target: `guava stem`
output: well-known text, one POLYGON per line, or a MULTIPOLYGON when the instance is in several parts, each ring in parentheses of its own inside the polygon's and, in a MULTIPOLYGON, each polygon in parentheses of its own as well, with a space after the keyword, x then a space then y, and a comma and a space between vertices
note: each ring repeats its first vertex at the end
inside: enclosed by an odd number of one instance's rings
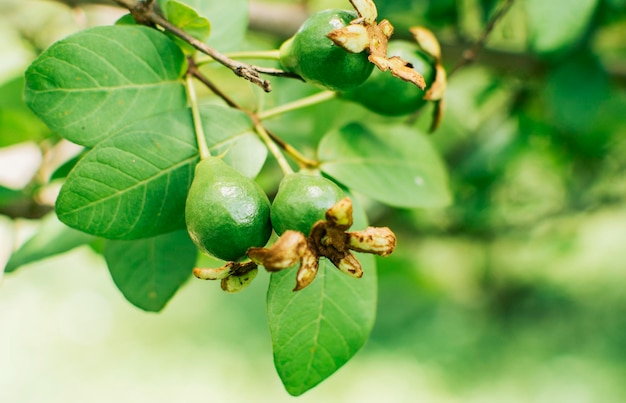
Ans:
POLYGON ((268 134, 273 141, 288 154, 291 158, 295 160, 298 165, 303 168, 315 168, 319 166, 319 162, 308 158, 301 153, 295 148, 270 131, 267 131, 268 134))
POLYGON ((259 121, 254 127, 257 133, 265 143, 268 148, 273 155, 276 159, 281 169, 285 175, 295 173, 276 144, 271 138, 267 131, 259 121))
MULTIPOLYGON (((261 60, 279 60, 279 49, 274 50, 256 51, 241 51, 237 52, 225 53, 226 56, 234 60, 256 59, 261 60)), ((196 64, 199 66, 216 62, 216 60, 212 58, 207 56, 200 59, 196 60, 196 64)))
POLYGON ((194 127, 200 158, 202 160, 211 156, 210 151, 208 147, 203 129, 202 122, 198 107, 198 102, 191 74, 187 74, 186 79, 186 90, 191 108, 194 127))
POLYGON ((303 98, 297 100, 265 111, 259 112, 257 115, 260 120, 263 120, 278 116, 284 113, 300 109, 317 104, 327 101, 336 97, 338 93, 331 91, 322 91, 322 92, 303 98))

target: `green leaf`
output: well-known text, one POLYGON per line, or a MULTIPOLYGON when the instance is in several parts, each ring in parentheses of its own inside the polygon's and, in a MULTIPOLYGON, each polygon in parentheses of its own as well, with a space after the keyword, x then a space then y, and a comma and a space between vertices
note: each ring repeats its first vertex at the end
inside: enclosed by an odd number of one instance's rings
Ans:
POLYGON ((43 138, 49 132, 47 127, 40 121, 26 105, 22 98, 24 83, 24 77, 19 77, 5 83, 0 86, 0 147, 8 146, 22 142, 29 141, 37 141, 43 138))
MULTIPOLYGON (((210 36, 210 24, 207 19, 199 15, 195 9, 181 2, 174 0, 160 1, 160 4, 164 12, 165 17, 172 23, 193 37, 205 43, 210 36)), ((174 35, 168 35, 188 54, 192 54, 197 51, 193 46, 174 35)))
MULTIPOLYGON (((302 291, 294 292, 296 268, 293 268, 272 274, 267 296, 268 319, 272 340, 275 366, 280 377, 288 392, 293 395, 300 395, 318 384, 331 375, 350 359, 367 341, 375 320, 377 288, 375 261, 372 255, 357 254, 364 271, 364 276, 359 280, 343 274, 326 259, 320 260, 320 269, 314 282, 302 291)), ((365 213, 355 204, 355 229, 361 229, 366 227, 365 213)))
POLYGON ((223 155, 224 161, 247 177, 254 178, 259 174, 267 158, 267 148, 252 129, 252 123, 249 117, 243 112, 230 108, 214 105, 202 105, 200 109, 205 135, 212 155, 218 156, 223 155))
POLYGON ((49 182, 59 179, 66 178, 70 172, 76 165, 84 156, 88 151, 82 151, 77 155, 69 159, 62 164, 54 170, 49 179, 49 182))
MULTIPOLYGON (((211 23, 211 35, 207 43, 221 51, 230 51, 239 50, 246 34, 248 25, 248 0, 232 0, 228 1, 210 0, 182 0, 180 2, 188 5, 197 11, 199 15, 207 18, 211 23)), ((160 4, 168 0, 160 0, 160 4)))
POLYGON ((600 63, 594 56, 583 52, 579 52, 560 64, 552 68, 548 73, 542 89, 543 98, 548 106, 548 111, 553 115, 552 119, 555 125, 562 128, 566 133, 582 133, 590 131, 593 127, 599 123, 598 117, 605 102, 611 98, 611 87, 608 75, 600 63))
POLYGON ((22 245, 19 249, 12 254, 5 268, 5 272, 10 272, 14 271, 21 266, 59 254, 66 252, 75 248, 92 242, 95 238, 92 236, 68 227, 59 221, 53 211, 41 220, 41 225, 36 234, 22 245))
POLYGON ((189 278, 197 258, 197 249, 189 237, 186 231, 177 231, 171 233, 141 240, 129 241, 107 241, 104 248, 104 256, 113 280, 128 301, 143 310, 155 312, 161 311, 181 285, 189 278))
POLYGON ((24 197, 24 191, 22 190, 14 189, 10 188, 0 185, 0 206, 2 206, 13 203, 24 197))
POLYGON ((124 126, 151 116, 185 107, 187 102, 183 83, 181 79, 186 67, 186 60, 179 47, 157 30, 141 26, 120 25, 97 27, 85 30, 57 42, 39 56, 25 72, 26 84, 24 94, 27 105, 51 128, 70 141, 90 147, 105 139, 124 126))
MULTIPOLYGON (((184 227, 184 208, 187 192, 192 180, 195 165, 198 160, 198 153, 191 115, 188 109, 149 118, 125 128, 99 144, 83 157, 70 173, 57 199, 56 206, 58 217, 70 227, 110 239, 134 239, 154 236, 184 227)), ((230 150, 223 159, 237 170, 251 177, 256 176, 264 162, 267 150, 251 131, 251 122, 245 113, 229 108, 214 106, 202 107, 202 118, 207 141, 214 155, 230 150)))
POLYGON ((568 0, 525 0, 525 5, 530 46, 536 52, 542 54, 552 53, 575 45, 583 36, 588 27, 599 0, 578 0, 574 1, 568 0))
POLYGON ((451 200, 448 185, 447 172, 439 155, 426 136, 409 127, 397 125, 370 125, 366 127, 357 123, 352 123, 329 133, 321 141, 318 150, 322 171, 340 181, 351 189, 362 193, 374 199, 392 206, 413 208, 418 207, 438 207, 448 205, 451 200))

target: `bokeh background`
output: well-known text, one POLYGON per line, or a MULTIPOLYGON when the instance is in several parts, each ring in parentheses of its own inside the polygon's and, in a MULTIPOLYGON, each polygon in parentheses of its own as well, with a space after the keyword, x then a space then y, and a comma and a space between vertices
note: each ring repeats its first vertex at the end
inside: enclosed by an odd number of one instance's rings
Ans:
MULTIPOLYGON (((477 61, 454 72, 449 81, 443 124, 432 137, 450 169, 454 204, 442 210, 398 210, 367 202, 373 224, 390 226, 399 237, 398 249, 391 257, 378 260, 379 282, 378 318, 367 346, 334 376, 296 400, 307 402, 626 402, 626 0, 587 0, 583 17, 570 10, 570 1, 517 0, 491 33, 477 61)), ((264 273, 242 294, 226 295, 215 284, 190 280, 160 314, 145 313, 126 302, 112 281, 96 244, 23 266, 5 275, 0 288, 0 402, 285 402, 297 399, 286 394, 273 367, 264 306, 268 277, 264 273)), ((0 1, 0 268, 14 249, 38 231, 53 202, 60 182, 48 182, 52 171, 80 150, 63 143, 31 114, 22 101, 23 72, 37 54, 56 40, 85 27, 112 23, 124 12, 108 5, 80 3, 73 8, 59 1, 0 1)), ((411 25, 424 25, 435 31, 443 46, 444 62, 450 71, 481 34, 492 15, 506 2, 493 0, 377 0, 381 16, 391 19, 400 38, 411 25)), ((274 49, 300 22, 295 3, 254 3, 245 49, 274 49), (267 23, 266 11, 279 22, 267 23)), ((378 119, 359 107, 335 101, 274 122, 275 128, 309 127, 320 133, 346 109, 343 116, 378 119)), ((216 67, 213 72, 242 103, 259 102, 257 91, 216 67)), ((277 85, 277 97, 295 98, 311 88, 291 83, 277 85)), ((309 10, 349 6, 347 1, 308 1, 309 10)), ((277 183, 271 164, 259 180, 269 189, 277 183)), ((289 140, 306 151, 313 139, 295 135, 289 140)), ((409 124, 428 128, 429 109, 409 124)))

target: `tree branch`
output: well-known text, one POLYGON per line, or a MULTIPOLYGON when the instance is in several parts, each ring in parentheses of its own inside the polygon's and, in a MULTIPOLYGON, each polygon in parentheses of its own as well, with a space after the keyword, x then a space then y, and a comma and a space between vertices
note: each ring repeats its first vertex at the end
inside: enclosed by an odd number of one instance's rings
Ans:
POLYGON ((227 67, 237 75, 261 87, 266 92, 272 91, 269 81, 261 78, 259 73, 264 73, 276 75, 279 74, 279 70, 262 68, 233 60, 206 44, 188 34, 178 27, 172 24, 164 18, 152 10, 150 2, 126 0, 115 0, 116 3, 128 9, 136 20, 140 23, 158 25, 185 41, 201 52, 211 57, 223 65, 227 67))
POLYGON ((484 47, 489 35, 493 30, 497 22, 503 18, 512 6, 515 0, 505 0, 501 8, 491 17, 480 36, 471 47, 463 52, 462 58, 448 73, 448 77, 452 76, 457 71, 465 66, 474 62, 478 54, 484 47))

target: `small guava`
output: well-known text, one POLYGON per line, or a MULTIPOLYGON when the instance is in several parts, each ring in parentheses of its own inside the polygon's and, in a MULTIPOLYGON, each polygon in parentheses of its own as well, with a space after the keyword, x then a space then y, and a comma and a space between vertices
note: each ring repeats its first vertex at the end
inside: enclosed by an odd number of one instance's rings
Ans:
POLYGON ((275 231, 280 235, 289 230, 299 231, 306 235, 310 233, 312 227, 316 222, 325 218, 325 212, 345 196, 344 192, 333 182, 321 176, 299 173, 294 173, 284 177, 279 186, 278 192, 272 203, 271 216, 271 221, 275 231))
POLYGON ((368 59, 368 53, 364 51, 360 53, 351 53, 334 43, 326 36, 329 32, 347 25, 359 16, 353 11, 332 9, 319 12, 307 19, 294 36, 285 41, 280 48, 280 61, 285 70, 298 74, 307 82, 320 85, 335 91, 346 91, 363 83, 371 74, 374 66, 368 59))
POLYGON ((255 181, 241 174, 217 157, 208 157, 197 164, 193 181, 188 193, 185 210, 186 225, 191 238, 201 250, 217 258, 227 261, 235 261, 244 256, 248 248, 265 246, 271 234, 270 203, 265 193, 255 181))

